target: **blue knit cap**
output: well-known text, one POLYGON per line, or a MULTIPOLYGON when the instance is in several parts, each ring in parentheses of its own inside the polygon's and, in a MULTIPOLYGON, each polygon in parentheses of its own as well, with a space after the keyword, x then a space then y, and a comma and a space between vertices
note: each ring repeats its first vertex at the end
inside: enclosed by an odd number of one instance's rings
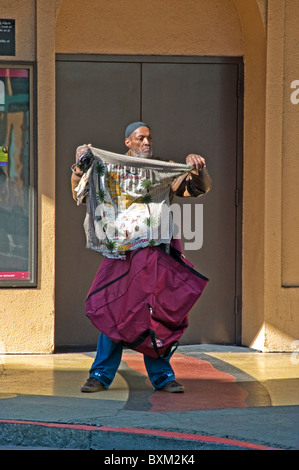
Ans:
POLYGON ((142 122, 134 122, 130 124, 129 124, 126 129, 125 132, 125 138, 128 138, 134 131, 140 127, 146 127, 150 129, 150 128, 146 123, 142 122))

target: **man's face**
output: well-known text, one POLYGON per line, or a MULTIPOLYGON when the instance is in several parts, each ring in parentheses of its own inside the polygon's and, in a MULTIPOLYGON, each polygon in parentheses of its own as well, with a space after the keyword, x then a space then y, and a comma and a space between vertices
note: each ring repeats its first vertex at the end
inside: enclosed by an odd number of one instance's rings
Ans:
POLYGON ((127 147, 131 150, 132 156, 136 156, 144 158, 150 158, 152 155, 152 135, 150 129, 146 127, 140 127, 131 134, 129 138, 125 139, 125 143, 127 147))

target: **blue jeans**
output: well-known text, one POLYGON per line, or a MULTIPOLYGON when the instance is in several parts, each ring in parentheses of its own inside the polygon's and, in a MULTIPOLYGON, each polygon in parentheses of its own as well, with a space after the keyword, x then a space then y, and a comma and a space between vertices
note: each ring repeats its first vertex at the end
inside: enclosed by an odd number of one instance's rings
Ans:
MULTIPOLYGON (((123 347, 122 343, 115 343, 104 334, 100 334, 97 346, 97 351, 95 359, 90 370, 90 377, 93 377, 101 381, 106 389, 111 385, 121 361, 123 347)), ((150 381, 155 389, 161 389, 166 383, 175 379, 174 371, 173 370, 169 363, 170 357, 164 358, 153 358, 144 355, 144 362, 150 381)))

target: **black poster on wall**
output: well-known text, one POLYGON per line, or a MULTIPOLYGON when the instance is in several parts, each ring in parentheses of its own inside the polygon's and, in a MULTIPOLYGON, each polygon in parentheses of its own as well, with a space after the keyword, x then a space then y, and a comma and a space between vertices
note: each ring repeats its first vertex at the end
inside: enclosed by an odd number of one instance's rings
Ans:
POLYGON ((0 56, 14 56, 15 54, 15 20, 13 19, 0 19, 0 56))

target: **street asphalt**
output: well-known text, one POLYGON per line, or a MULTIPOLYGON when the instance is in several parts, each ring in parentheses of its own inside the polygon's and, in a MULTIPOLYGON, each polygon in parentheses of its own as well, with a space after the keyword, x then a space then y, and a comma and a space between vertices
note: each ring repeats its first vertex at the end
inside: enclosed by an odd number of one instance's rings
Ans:
MULTIPOLYGON (((86 381, 95 353, 87 352, 46 355, 12 355, 0 356, 0 450, 102 450, 103 458, 114 459, 103 463, 117 464, 117 452, 158 452, 169 453, 169 459, 149 462, 153 464, 174 464, 174 451, 180 460, 184 454, 190 457, 201 450, 299 450, 299 361, 294 353, 263 353, 247 348, 231 346, 203 345, 187 345, 179 347, 171 360, 177 380, 185 386, 185 393, 172 394, 154 390, 147 377, 141 354, 128 350, 124 351, 121 365, 114 381, 109 390, 90 394, 80 392, 80 386, 86 381)), ((133 467, 135 461, 127 461, 133 467)), ((186 460, 176 462, 185 465, 186 460)), ((139 456, 139 462, 146 462, 139 456)))

